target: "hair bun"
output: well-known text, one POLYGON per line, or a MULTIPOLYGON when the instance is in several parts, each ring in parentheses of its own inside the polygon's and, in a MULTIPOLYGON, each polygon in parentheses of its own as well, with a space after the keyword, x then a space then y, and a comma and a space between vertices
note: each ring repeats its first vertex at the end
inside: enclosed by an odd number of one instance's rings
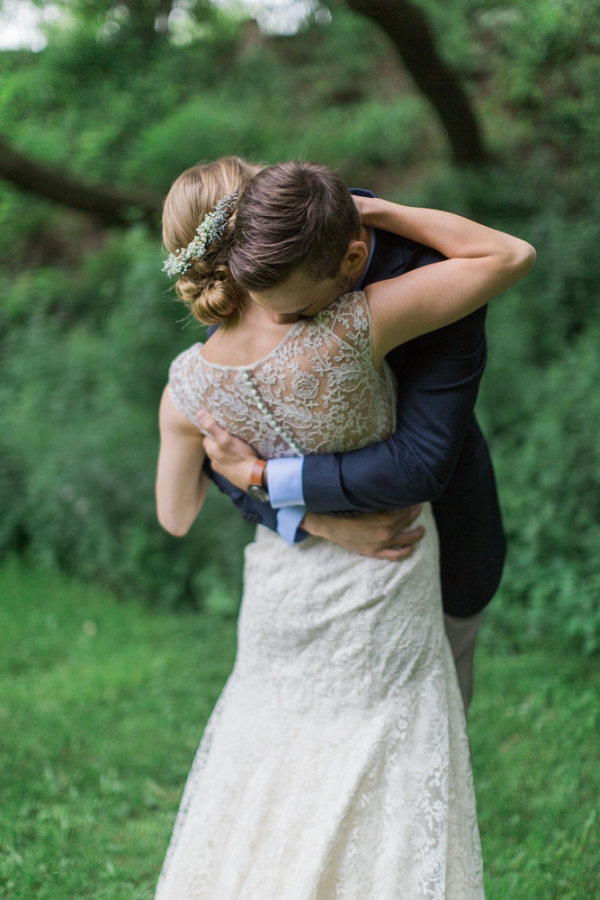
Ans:
POLYGON ((224 157, 212 163, 194 166, 180 175, 173 184, 165 200, 163 211, 163 240, 173 259, 169 259, 171 275, 180 274, 175 291, 199 321, 211 325, 234 319, 244 305, 246 298, 245 292, 234 282, 229 266, 229 257, 236 215, 233 197, 241 194, 260 168, 237 157, 224 157), (181 248, 188 248, 198 239, 203 254, 197 259, 191 253, 180 261, 181 248), (198 235, 199 225, 210 216, 208 234, 198 235), (219 221, 219 210, 226 221, 219 221))
POLYGON ((177 282, 176 291, 181 300, 185 302, 196 319, 207 325, 219 324, 236 316, 241 308, 243 293, 234 281, 228 266, 224 265, 211 266, 198 259, 177 282))

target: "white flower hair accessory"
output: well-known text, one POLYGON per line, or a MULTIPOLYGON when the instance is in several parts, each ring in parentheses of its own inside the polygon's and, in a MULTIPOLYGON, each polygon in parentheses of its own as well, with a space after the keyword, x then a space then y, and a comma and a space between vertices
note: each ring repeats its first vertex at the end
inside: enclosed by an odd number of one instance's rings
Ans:
POLYGON ((175 253, 171 253, 165 261, 162 270, 172 277, 176 275, 183 275, 191 265, 192 260, 201 258, 205 255, 208 245, 223 235, 228 221, 233 212, 237 198, 237 190, 222 197, 217 204, 213 212, 207 214, 196 231, 196 235, 187 248, 178 249, 175 253))

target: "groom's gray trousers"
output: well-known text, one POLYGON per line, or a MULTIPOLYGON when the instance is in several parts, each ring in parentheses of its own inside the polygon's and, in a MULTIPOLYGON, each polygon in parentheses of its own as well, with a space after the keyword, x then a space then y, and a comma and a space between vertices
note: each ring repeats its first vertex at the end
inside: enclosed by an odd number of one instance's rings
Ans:
POLYGON ((481 623, 483 611, 472 616, 461 618, 444 614, 445 629, 453 655, 456 667, 460 689, 467 714, 473 693, 474 671, 474 655, 477 638, 481 623))

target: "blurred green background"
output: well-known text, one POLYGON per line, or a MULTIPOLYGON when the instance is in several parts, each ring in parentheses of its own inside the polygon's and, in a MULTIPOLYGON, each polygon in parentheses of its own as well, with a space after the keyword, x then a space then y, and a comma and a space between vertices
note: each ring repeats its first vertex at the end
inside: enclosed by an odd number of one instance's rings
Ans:
MULTIPOLYGON (((539 259, 531 276, 491 306, 488 319, 489 361, 477 411, 492 448, 510 547, 504 582, 488 613, 488 661, 481 664, 487 692, 474 708, 473 742, 488 762, 507 738, 491 711, 506 701, 506 716, 555 695, 552 687, 531 687, 544 669, 553 671, 573 718, 542 719, 537 744, 517 756, 514 766, 522 766, 585 719, 587 731, 560 762, 548 762, 548 783, 567 765, 563 798, 547 819, 522 810, 515 781, 512 813, 501 805, 514 765, 487 788, 485 764, 478 787, 488 801, 483 842, 508 859, 491 897, 599 897, 600 851, 595 811, 600 783, 588 774, 598 760, 600 599, 600 0, 418 0, 446 70, 455 78, 481 135, 482 158, 459 166, 440 117, 399 56, 392 33, 362 13, 360 2, 216 5, 200 0, 75 0, 38 6, 43 49, 0 49, 0 482, 0 573, 4 572, 10 685, 0 713, 14 726, 13 713, 34 697, 16 758, 11 737, 3 775, 20 785, 5 823, 11 832, 0 897, 147 897, 191 752, 231 661, 244 544, 252 534, 231 503, 213 489, 201 517, 185 539, 173 539, 156 525, 153 490, 157 443, 157 407, 171 358, 203 334, 178 303, 161 268, 163 256, 156 216, 148 212, 184 167, 228 153, 267 163, 297 157, 329 163, 350 183, 406 203, 447 208, 519 235, 535 245, 539 259), (63 883, 48 874, 81 822, 66 812, 84 789, 56 772, 86 758, 86 749, 71 751, 73 731, 66 711, 61 726, 50 723, 44 697, 63 689, 43 680, 51 670, 84 685, 87 669, 69 668, 74 635, 83 660, 96 635, 73 598, 87 586, 101 598, 115 636, 137 621, 148 657, 136 666, 134 644, 114 645, 143 673, 163 625, 173 646, 162 654, 183 655, 187 676, 210 669, 198 713, 169 662, 160 704, 140 707, 152 722, 167 706, 191 724, 185 758, 169 776, 176 789, 151 788, 124 807, 123 820, 145 822, 160 809, 157 844, 127 844, 131 869, 119 882, 119 864, 102 862, 102 878, 63 883), (60 177, 129 193, 117 223, 16 186, 24 159, 56 170, 60 177), (41 846, 48 857, 33 860, 24 880, 24 846, 41 846), (48 596, 67 611, 55 637, 48 596), (532 849, 519 858, 506 848, 524 841, 532 827, 532 849), (546 843, 568 817, 575 816, 563 843, 546 843), (523 881, 533 855, 551 862, 523 881), (65 814, 49 813, 32 832, 27 822, 58 804, 65 814), (142 875, 136 873, 135 854, 152 854, 142 875), (504 671, 519 695, 511 699, 498 673, 504 671), (204 661, 198 671, 195 640, 202 634, 204 661), (57 746, 39 737, 53 728, 57 746), (133 194, 144 189, 147 200, 136 204, 133 194)), ((138 745, 116 731, 105 789, 120 810, 122 789, 106 787, 115 771, 123 783, 138 745)), ((167 740, 143 777, 156 785, 172 750, 167 740)), ((93 807, 76 815, 102 818, 102 787, 93 807)), ((403 14, 404 3, 376 0, 374 7, 403 14)), ((88 686, 94 706, 106 687, 88 686)), ((123 696, 138 697, 124 675, 123 696)), ((97 665, 115 665, 109 650, 97 665)))

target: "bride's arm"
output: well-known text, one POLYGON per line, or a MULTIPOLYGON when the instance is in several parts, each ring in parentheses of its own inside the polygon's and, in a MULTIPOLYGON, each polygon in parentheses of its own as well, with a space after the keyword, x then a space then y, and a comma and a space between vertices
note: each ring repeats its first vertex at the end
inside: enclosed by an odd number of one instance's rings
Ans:
POLYGON ((166 387, 161 400, 159 419, 160 427, 160 449, 156 485, 157 510, 159 522, 167 531, 176 536, 182 536, 187 533, 203 504, 210 484, 209 478, 202 470, 205 454, 202 435, 173 404, 166 387))
POLYGON ((524 277, 531 269, 535 260, 535 249, 525 241, 447 212, 402 206, 378 199, 361 198, 359 208, 363 223, 396 233, 436 249, 446 256, 446 260, 408 272, 396 278, 369 285, 365 290, 369 303, 373 326, 373 358, 377 366, 393 347, 463 318, 524 277))

